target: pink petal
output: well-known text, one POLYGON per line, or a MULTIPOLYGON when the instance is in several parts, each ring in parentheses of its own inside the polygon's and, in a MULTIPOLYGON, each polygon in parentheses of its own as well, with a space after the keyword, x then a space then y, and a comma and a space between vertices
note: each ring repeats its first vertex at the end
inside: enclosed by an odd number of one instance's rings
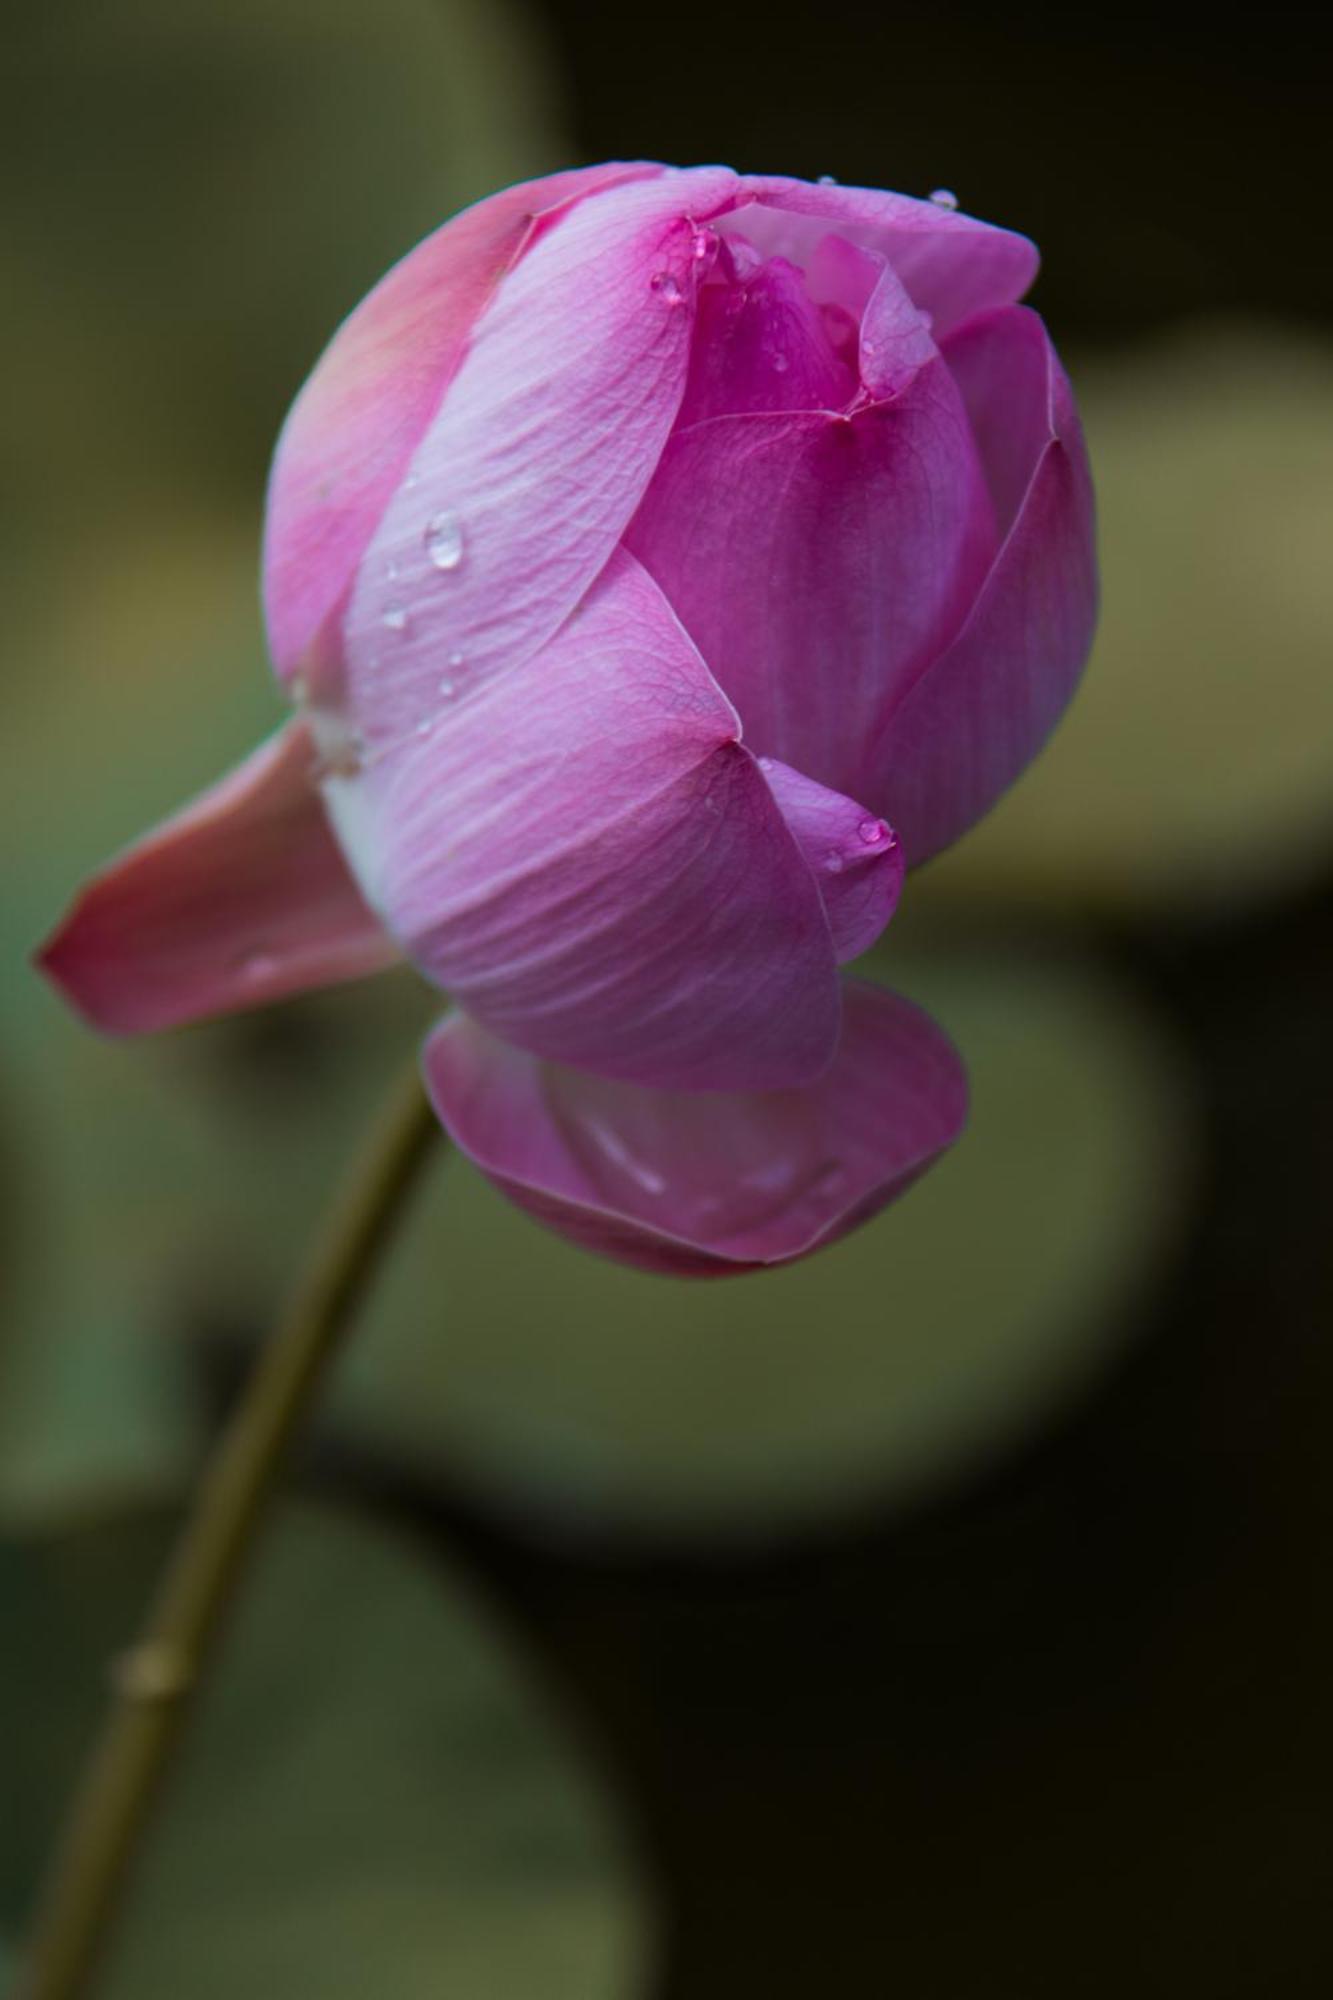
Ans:
POLYGON ((1017 301, 1032 284, 1040 261, 1035 247, 1026 237, 932 203, 889 192, 833 185, 816 185, 779 177, 745 176, 741 200, 759 207, 738 207, 730 224, 767 255, 781 254, 807 264, 818 238, 833 226, 841 236, 887 257, 916 305, 932 316, 936 340, 974 313, 1017 301))
POLYGON ((820 889, 839 964, 848 962, 872 947, 896 909, 905 870, 901 844, 886 823, 852 800, 824 788, 778 760, 764 758, 759 763, 788 825, 820 889))
POLYGON ((372 540, 352 595, 344 629, 350 700, 368 740, 386 743, 408 727, 451 657, 463 665, 469 685, 520 665, 551 637, 604 567, 651 476, 684 394, 699 277, 709 260, 694 253, 709 242, 696 223, 731 199, 736 179, 727 169, 703 169, 615 187, 581 202, 540 238, 500 287, 372 540))
POLYGON ((919 370, 938 356, 929 320, 919 312, 892 265, 884 265, 862 315, 859 345, 860 377, 867 393, 879 400, 902 394, 919 370))
POLYGON ((540 1054, 634 1081, 702 1088, 759 1087, 807 1080, 829 1061, 837 1038, 839 993, 830 935, 816 886, 755 762, 739 744, 737 720, 649 577, 622 551, 560 634, 526 665, 434 708, 422 733, 369 762, 359 779, 329 780, 329 801, 371 898, 422 969, 497 1033, 540 1054))
POLYGON ((747 281, 708 284, 702 292, 688 384, 679 419, 680 427, 714 416, 762 410, 842 410, 859 387, 856 370, 835 352, 823 316, 807 291, 802 272, 779 258, 763 264, 747 281))
POLYGON ((985 813, 1034 757, 1071 697, 1092 641, 1097 595, 1093 496, 1082 436, 1069 385, 1037 316, 1024 308, 1011 308, 969 325, 946 352, 972 411, 1006 538, 969 619, 948 651, 917 681, 891 718, 877 752, 884 796, 912 866, 949 844, 985 813))
POLYGON ((451 1015, 432 1033, 423 1052, 427 1085, 438 1113, 456 1141, 507 1196, 559 1233, 606 1256, 653 1270, 706 1276, 788 1261, 836 1239, 893 1201, 958 1137, 966 1117, 966 1079, 960 1058, 940 1029, 910 1002, 870 984, 846 984, 843 1036, 833 1065, 819 1081, 802 1090, 716 1096, 669 1093, 606 1081, 542 1062, 496 1040, 463 1014, 451 1015))
POLYGON ((265 538, 265 596, 271 648, 280 673, 289 678, 307 665, 325 622, 341 600, 371 535, 465 351, 473 325, 534 232, 536 219, 597 190, 661 171, 657 167, 613 165, 555 175, 504 190, 454 217, 401 260, 343 323, 301 392, 281 434, 272 470, 265 538))
POLYGON ((94 1024, 113 1033, 149 1031, 265 1003, 295 992, 367 975, 397 961, 397 950, 360 898, 328 826, 311 774, 314 751, 305 723, 294 721, 220 783, 94 876, 38 957, 43 969, 94 1024))
POLYGON ((626 542, 658 581, 743 721, 746 740, 756 752, 782 759, 832 789, 882 810, 868 753, 898 692, 954 637, 985 573, 995 544, 989 500, 961 398, 942 360, 922 367, 894 403, 868 406, 849 418, 818 414, 756 415, 715 419, 674 435, 626 542))

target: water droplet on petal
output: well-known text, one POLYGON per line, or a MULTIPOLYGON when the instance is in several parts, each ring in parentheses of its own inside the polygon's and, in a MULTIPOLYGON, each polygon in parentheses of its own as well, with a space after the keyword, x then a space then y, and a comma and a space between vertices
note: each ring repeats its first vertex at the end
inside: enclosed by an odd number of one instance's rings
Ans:
POLYGON ((839 185, 835 177, 828 174, 818 176, 818 185, 827 187, 839 185))
POLYGON ((774 760, 770 757, 762 756, 757 759, 760 770, 767 772, 773 769, 774 760))
POLYGON ((787 355, 779 352, 773 355, 772 364, 774 371, 779 374, 787 372, 789 364, 787 355))
POLYGON ((465 656, 461 650, 456 650, 451 652, 448 656, 447 664, 453 669, 459 668, 464 664, 465 656))
POLYGON ((383 614, 382 622, 387 629, 394 632, 404 632, 410 623, 409 612, 401 605, 394 604, 387 607, 383 614))
POLYGON ((859 821, 858 833, 861 840, 868 845, 878 845, 884 841, 889 831, 886 823, 879 819, 868 816, 859 821))
POLYGON ((959 205, 958 197, 952 190, 945 188, 937 188, 930 193, 928 198, 930 202, 939 207, 948 211, 956 211, 959 205))
POLYGON ((434 727, 435 718, 431 716, 426 716, 417 723, 415 733, 418 737, 424 738, 430 735, 434 727))
POLYGON ((653 275, 650 281, 651 289, 657 293, 668 306, 678 306, 684 301, 684 293, 679 282, 670 272, 662 271, 653 275))
POLYGON ((459 567, 464 557, 465 539, 463 525, 458 515, 451 510, 444 510, 431 517, 424 530, 424 543, 429 560, 434 568, 441 571, 452 571, 459 567))
POLYGON ((836 874, 842 871, 844 864, 843 856, 835 849, 828 849, 824 855, 823 864, 826 871, 832 874, 836 874))
POLYGON ((255 950, 246 954, 240 962, 238 969, 242 981, 249 986, 262 986, 270 983, 278 973, 278 962, 272 955, 261 950, 255 950))
POLYGON ((441 678, 438 684, 438 692, 441 698, 447 701, 451 699, 455 692, 455 684, 450 678, 441 678))

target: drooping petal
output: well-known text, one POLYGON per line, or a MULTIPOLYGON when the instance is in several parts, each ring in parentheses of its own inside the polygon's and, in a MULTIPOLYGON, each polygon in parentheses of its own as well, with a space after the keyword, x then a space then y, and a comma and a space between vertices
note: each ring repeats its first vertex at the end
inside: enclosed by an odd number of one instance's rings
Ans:
POLYGON ((457 215, 417 246, 381 280, 336 333, 288 415, 273 461, 265 534, 265 598, 271 648, 279 673, 288 679, 304 669, 323 626, 345 593, 369 539, 465 351, 475 323, 545 213, 605 187, 659 173, 655 166, 611 165, 549 176, 502 191, 457 215))
POLYGON ((892 716, 877 748, 880 789, 912 867, 949 844, 986 812, 1037 753, 1071 697, 1091 645, 1097 597, 1093 493, 1079 423, 1068 382, 1038 318, 1026 308, 1012 308, 962 329, 947 354, 971 410, 1006 537, 971 614, 953 644, 915 684, 892 716))
POLYGON ((975 313, 1019 300, 1033 282, 1040 261, 1035 247, 1026 237, 934 203, 879 190, 808 183, 779 177, 747 176, 741 185, 742 202, 728 222, 767 255, 782 255, 806 265, 819 238, 831 228, 846 238, 887 257, 916 305, 931 315, 936 340, 975 313))
POLYGON ((901 845, 891 827, 849 798, 829 790, 777 760, 764 757, 759 764, 788 825, 819 886, 839 963, 846 963, 870 948, 881 934, 897 906, 905 870, 901 845))
POLYGON ((858 388, 857 372, 834 349, 823 315, 808 291, 801 271, 779 258, 763 263, 749 278, 728 284, 714 282, 703 289, 687 387, 678 422, 680 427, 715 416, 765 410, 842 410, 858 388))
POLYGON ((315 753, 307 726, 299 720, 284 728, 213 789, 113 861, 86 886, 37 959, 44 970, 93 1024, 112 1033, 144 1032, 262 1004, 302 990, 361 977, 393 964, 401 956, 356 889, 332 833, 311 774, 315 753))
POLYGON ((602 570, 648 483, 684 393, 701 260, 699 220, 731 199, 736 178, 726 169, 701 169, 618 186, 580 202, 538 240, 500 287, 474 331, 469 350, 369 545, 343 625, 349 699, 370 742, 391 741, 406 728, 450 659, 470 686, 523 664, 556 630, 602 570))
POLYGON ((736 718, 650 578, 621 551, 575 615, 528 664, 434 709, 424 731, 368 763, 359 777, 328 781, 330 804, 369 895, 420 967, 498 1034, 540 1054, 634 1081, 705 1089, 759 1087, 806 1080, 828 1063, 837 1039, 839 993, 830 933, 814 881, 753 758, 739 744, 736 718))
POLYGON ((995 547, 991 508, 961 397, 942 360, 921 368, 894 403, 868 406, 850 417, 811 414, 738 416, 713 420, 674 434, 626 543, 653 574, 743 720, 747 744, 882 812, 885 803, 866 787, 875 774, 866 757, 897 694, 958 631, 995 547))
POLYGON ((824 1077, 801 1091, 705 1096, 642 1089, 546 1064, 495 1039, 463 1014, 450 1015, 430 1036, 423 1055, 427 1085, 438 1113, 457 1143, 507 1196, 560 1234, 619 1261, 658 1271, 711 1275, 789 1261, 839 1237, 894 1200, 958 1137, 966 1117, 966 1077, 960 1058, 940 1029, 914 1005, 880 988, 853 980, 846 985, 843 1033, 836 1058, 824 1077))

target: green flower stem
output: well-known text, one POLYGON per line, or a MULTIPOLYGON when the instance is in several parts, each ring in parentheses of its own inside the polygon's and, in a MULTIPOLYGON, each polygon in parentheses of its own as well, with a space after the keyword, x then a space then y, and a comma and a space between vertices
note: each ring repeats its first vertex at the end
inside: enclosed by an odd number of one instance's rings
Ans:
POLYGON ((140 1640, 115 1667, 110 1710, 73 1804, 38 1913, 18 2000, 73 2000, 88 1990, 124 1883, 196 1688, 217 1643, 225 1611, 235 1591, 286 1448, 311 1402, 343 1331, 364 1294, 439 1130, 416 1073, 396 1094, 331 1215, 285 1314, 267 1343, 209 1464, 140 1640))

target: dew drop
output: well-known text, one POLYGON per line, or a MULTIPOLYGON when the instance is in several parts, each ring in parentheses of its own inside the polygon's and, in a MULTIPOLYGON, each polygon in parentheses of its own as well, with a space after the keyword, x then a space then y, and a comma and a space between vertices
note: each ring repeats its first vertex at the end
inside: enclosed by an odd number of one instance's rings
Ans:
POLYGON ((433 515, 425 526, 424 541, 427 555, 433 567, 441 571, 452 571, 457 569, 463 561, 465 542, 463 525, 458 515, 449 509, 433 515))
POLYGON ((657 293, 668 306, 677 306, 684 302, 684 293, 679 282, 670 272, 661 271, 653 275, 650 281, 651 289, 657 293))
POLYGON ((951 190, 947 188, 937 188, 930 193, 928 198, 930 202, 940 208, 950 211, 956 211, 959 205, 958 196, 951 190))
POLYGON ((257 949, 246 954, 240 962, 238 969, 243 982, 250 986, 261 986, 269 984, 278 972, 277 960, 271 954, 257 949))
POLYGON ((825 870, 832 874, 840 873, 844 865, 843 856, 835 849, 828 849, 824 855, 823 864, 825 870))
POLYGON ((781 374, 787 372, 789 364, 787 355, 781 353, 775 353, 772 359, 772 365, 775 372, 781 374))
POLYGON ((757 759, 760 770, 765 772, 772 771, 774 764, 774 760, 770 757, 762 756, 757 759))
POLYGON ((833 175, 825 174, 819 176, 817 184, 826 187, 839 185, 836 179, 833 175))
POLYGON ((888 828, 884 821, 868 816, 860 821, 858 828, 859 837, 866 845, 877 845, 883 842, 888 833, 888 828))
POLYGON ((392 604, 385 609, 382 620, 383 625, 392 632, 402 632, 407 629, 410 621, 408 612, 402 605, 392 604))
POLYGON ((447 701, 451 699, 455 692, 455 683, 447 677, 439 680, 437 690, 441 698, 447 701))
POLYGON ((426 716, 416 724, 415 734, 421 738, 428 737, 432 732, 435 720, 434 716, 426 716))
POLYGON ((454 650, 448 656, 447 663, 451 669, 458 669, 464 664, 465 654, 460 650, 454 650))
POLYGON ((359 733, 350 733, 323 748, 318 775, 323 777, 354 778, 361 772, 365 761, 365 742, 359 733))

